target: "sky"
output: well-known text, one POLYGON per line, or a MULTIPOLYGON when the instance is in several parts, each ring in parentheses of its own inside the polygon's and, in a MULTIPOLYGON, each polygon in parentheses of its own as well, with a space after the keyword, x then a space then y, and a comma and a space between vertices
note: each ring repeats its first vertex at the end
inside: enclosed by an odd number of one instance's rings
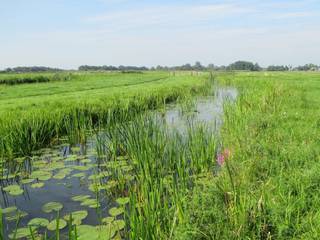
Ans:
POLYGON ((227 65, 238 60, 246 60, 256 62, 263 66, 289 64, 294 66, 309 63, 320 64, 320 0, 229 0, 225 1, 207 0, 141 0, 137 1, 119 0, 0 0, 0 69, 18 66, 45 66, 72 69, 82 65, 125 65, 148 66, 165 65, 172 66, 199 61, 203 64, 227 65))

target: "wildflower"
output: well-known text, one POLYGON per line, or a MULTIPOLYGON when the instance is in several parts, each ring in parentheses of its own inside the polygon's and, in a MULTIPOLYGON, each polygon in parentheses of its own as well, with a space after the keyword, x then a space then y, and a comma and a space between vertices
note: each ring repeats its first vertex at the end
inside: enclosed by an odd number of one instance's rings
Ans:
POLYGON ((231 151, 229 149, 225 149, 223 152, 218 154, 217 158, 217 162, 219 166, 222 166, 227 159, 230 158, 231 154, 231 151))
POLYGON ((225 158, 223 154, 218 154, 217 158, 217 162, 219 166, 222 166, 224 164, 225 160, 225 158))

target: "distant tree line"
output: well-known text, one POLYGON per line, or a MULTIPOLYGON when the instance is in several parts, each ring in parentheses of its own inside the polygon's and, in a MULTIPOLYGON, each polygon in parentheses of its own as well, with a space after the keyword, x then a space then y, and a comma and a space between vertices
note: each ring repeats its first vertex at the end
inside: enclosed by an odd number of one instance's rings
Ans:
MULTIPOLYGON (((258 63, 255 63, 247 61, 237 61, 227 66, 219 66, 212 64, 205 66, 198 61, 193 65, 189 63, 179 66, 165 66, 157 65, 159 66, 149 68, 144 66, 110 66, 105 65, 103 66, 95 66, 83 65, 78 68, 79 71, 110 71, 133 72, 139 72, 151 70, 152 71, 156 70, 159 71, 320 71, 320 66, 313 64, 308 64, 301 66, 294 67, 290 66, 282 65, 272 65, 265 68, 260 67, 258 63)), ((65 71, 57 68, 42 67, 38 67, 22 67, 8 68, 1 72, 9 73, 40 72, 52 72, 65 71)))
POLYGON ((117 67, 115 66, 105 66, 107 65, 101 66, 93 66, 83 65, 78 68, 79 71, 130 71, 145 71, 149 70, 148 68, 144 66, 140 67, 134 66, 122 66, 122 65, 117 67))
POLYGON ((34 66, 30 67, 22 67, 8 68, 1 72, 10 73, 18 73, 35 72, 54 72, 63 71, 62 69, 54 68, 39 66, 34 66))

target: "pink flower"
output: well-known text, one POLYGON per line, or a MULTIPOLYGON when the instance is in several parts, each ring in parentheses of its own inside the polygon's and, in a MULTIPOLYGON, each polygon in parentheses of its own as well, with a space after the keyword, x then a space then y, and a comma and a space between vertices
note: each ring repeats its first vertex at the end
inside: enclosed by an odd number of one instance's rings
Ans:
POLYGON ((218 154, 217 158, 217 162, 219 166, 222 166, 224 164, 225 160, 225 158, 223 154, 218 154))
POLYGON ((222 166, 229 157, 230 159, 231 153, 232 152, 228 149, 225 149, 223 152, 218 154, 217 158, 217 162, 219 166, 222 166))

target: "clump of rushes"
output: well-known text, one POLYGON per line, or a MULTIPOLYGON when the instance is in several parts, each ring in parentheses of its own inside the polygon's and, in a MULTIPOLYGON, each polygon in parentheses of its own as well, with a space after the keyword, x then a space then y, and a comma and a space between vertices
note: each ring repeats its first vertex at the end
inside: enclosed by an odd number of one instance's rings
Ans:
MULTIPOLYGON (((182 135, 181 133, 169 131, 164 125, 147 115, 142 115, 130 122, 119 124, 108 131, 105 141, 100 140, 99 143, 107 147, 97 147, 100 149, 109 149, 106 153, 109 157, 109 161, 115 161, 116 157, 119 153, 126 156, 129 165, 133 167, 132 172, 134 179, 125 189, 128 193, 130 200, 125 219, 127 223, 127 237, 131 239, 166 239, 173 236, 174 231, 177 225, 183 220, 184 212, 185 196, 192 187, 199 174, 210 169, 214 169, 215 163, 212 159, 216 151, 216 140, 209 129, 201 125, 189 125, 188 134, 182 135)), ((117 179, 121 179, 121 173, 117 172, 113 172, 112 178, 117 179)))

